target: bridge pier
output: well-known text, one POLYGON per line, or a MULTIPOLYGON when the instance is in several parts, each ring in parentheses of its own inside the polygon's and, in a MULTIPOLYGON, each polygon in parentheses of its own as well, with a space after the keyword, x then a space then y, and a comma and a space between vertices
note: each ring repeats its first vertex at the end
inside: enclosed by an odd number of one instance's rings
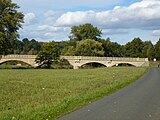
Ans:
POLYGON ((73 66, 73 69, 79 69, 79 66, 73 66))

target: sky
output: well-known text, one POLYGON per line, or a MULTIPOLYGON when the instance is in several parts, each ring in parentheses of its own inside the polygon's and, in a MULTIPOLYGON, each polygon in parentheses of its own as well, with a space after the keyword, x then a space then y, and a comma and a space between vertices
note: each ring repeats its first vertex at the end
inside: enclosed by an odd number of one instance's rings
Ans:
POLYGON ((19 11, 23 12, 24 16, 24 22, 22 25, 23 29, 19 29, 20 39, 27 38, 31 39, 35 39, 39 41, 65 41, 69 39, 71 27, 76 25, 77 26, 81 24, 90 23, 95 26, 102 30, 103 35, 101 37, 105 39, 109 37, 113 42, 117 42, 120 44, 125 44, 134 38, 139 36, 143 41, 150 40, 155 44, 160 37, 160 0, 12 0, 13 2, 18 4, 20 7, 19 11))

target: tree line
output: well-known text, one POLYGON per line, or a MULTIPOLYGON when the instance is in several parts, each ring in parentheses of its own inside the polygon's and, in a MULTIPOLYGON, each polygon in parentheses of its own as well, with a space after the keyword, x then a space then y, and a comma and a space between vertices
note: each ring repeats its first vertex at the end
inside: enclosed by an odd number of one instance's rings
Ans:
POLYGON ((42 48, 46 46, 46 44, 56 44, 58 50, 59 55, 74 56, 92 56, 111 57, 146 57, 150 59, 148 60, 153 60, 153 58, 157 58, 157 60, 160 60, 160 38, 158 41, 154 46, 151 41, 143 41, 139 38, 135 38, 130 42, 129 42, 124 45, 122 45, 116 42, 113 42, 109 39, 111 38, 103 39, 99 38, 98 40, 91 39, 89 38, 82 40, 79 41, 71 39, 67 41, 63 41, 57 42, 53 41, 49 42, 39 42, 34 39, 29 40, 28 38, 25 38, 21 40, 15 40, 15 42, 12 48, 9 48, 11 49, 7 51, 11 51, 7 54, 18 54, 37 55, 42 49, 42 48))
POLYGON ((102 36, 102 30, 97 27, 96 27, 89 23, 84 24, 76 26, 72 26, 70 34, 69 39, 68 41, 63 41, 57 42, 53 41, 49 42, 38 42, 37 40, 33 39, 29 40, 28 38, 24 38, 23 40, 18 40, 19 36, 18 31, 22 24, 24 15, 20 12, 16 10, 20 7, 18 5, 14 3, 13 4, 11 0, 0 0, 0 55, 13 54, 19 54, 38 55, 37 59, 36 60, 37 63, 43 63, 48 65, 49 68, 50 64, 58 60, 59 56, 63 55, 68 56, 89 56, 112 57, 146 57, 150 59, 148 60, 153 60, 153 57, 160 61, 160 38, 158 41, 154 46, 151 41, 143 41, 139 38, 135 38, 130 42, 129 42, 124 45, 120 45, 119 43, 110 41, 110 38, 103 39, 101 36, 102 36))

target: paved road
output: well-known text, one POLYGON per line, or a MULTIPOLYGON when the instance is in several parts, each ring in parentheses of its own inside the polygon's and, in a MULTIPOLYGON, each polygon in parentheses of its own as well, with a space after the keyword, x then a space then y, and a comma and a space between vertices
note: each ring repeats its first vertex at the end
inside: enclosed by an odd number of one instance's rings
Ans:
POLYGON ((93 103, 83 108, 63 117, 58 120, 160 120, 160 69, 156 68, 151 68, 146 75, 145 75, 137 81, 134 83, 111 95, 93 103))

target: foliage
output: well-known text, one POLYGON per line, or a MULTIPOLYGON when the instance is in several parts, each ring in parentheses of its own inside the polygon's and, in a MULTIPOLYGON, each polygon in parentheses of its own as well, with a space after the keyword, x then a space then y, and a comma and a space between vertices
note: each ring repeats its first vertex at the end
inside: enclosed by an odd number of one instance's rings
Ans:
POLYGON ((145 44, 144 49, 147 49, 143 51, 146 51, 146 55, 145 53, 146 56, 143 57, 147 57, 151 62, 153 59, 153 57, 154 53, 153 55, 154 51, 154 47, 152 43, 150 42, 152 41, 148 41, 144 42, 145 44))
POLYGON ((57 69, 73 69, 73 68, 72 64, 71 66, 68 60, 64 59, 61 59, 54 64, 52 64, 52 68, 57 69))
POLYGON ((40 42, 36 41, 35 39, 29 40, 28 38, 24 38, 22 41, 18 40, 16 40, 13 48, 15 49, 13 50, 12 54, 23 54, 34 55, 38 54, 38 53, 41 49, 42 46, 40 42))
POLYGON ((42 49, 39 53, 35 61, 36 61, 36 63, 45 65, 47 67, 45 68, 50 68, 52 63, 58 60, 59 58, 59 51, 58 46, 54 41, 52 42, 44 43, 42 49))
POLYGON ((60 116, 70 111, 72 111, 86 104, 99 98, 107 95, 112 93, 139 78, 146 70, 146 68, 124 67, 114 67, 112 68, 91 69, 81 70, 33 70, 35 69, 29 70, 1 70, 0 75, 0 101, 1 99, 0 106, 0 120, 40 120, 55 119, 60 116))
POLYGON ((115 42, 111 42, 110 39, 110 38, 105 39, 107 40, 103 40, 99 41, 102 42, 102 45, 104 49, 105 53, 105 55, 104 53, 105 57, 120 57, 124 56, 123 46, 122 46, 119 44, 115 42))
POLYGON ((5 54, 10 53, 13 49, 14 42, 18 37, 19 36, 17 32, 21 26, 21 23, 23 23, 23 17, 24 15, 20 12, 19 12, 16 10, 20 7, 16 4, 11 2, 13 1, 9 0, 0 0, 0 54, 5 54))
POLYGON ((76 45, 75 55, 80 56, 104 56, 104 51, 102 45, 103 44, 99 42, 94 40, 88 39, 78 42, 77 47, 76 45))
POLYGON ((75 56, 75 54, 76 48, 72 46, 67 46, 61 51, 61 55, 70 56, 75 56))
POLYGON ((71 40, 71 44, 70 42, 70 41, 69 41, 67 46, 61 51, 61 55, 70 56, 104 56, 104 51, 102 45, 102 43, 91 39, 85 39, 87 40, 78 41, 75 43, 71 40), (76 44, 75 46, 72 46, 73 43, 76 44))
POLYGON ((155 48, 155 57, 158 59, 156 60, 160 60, 160 38, 159 41, 156 43, 155 48))
POLYGON ((74 40, 79 41, 87 39, 91 39, 98 40, 99 38, 100 36, 101 38, 102 31, 96 27, 92 26, 94 25, 88 24, 82 24, 84 25, 75 26, 71 27, 71 34, 70 39, 74 40))
POLYGON ((143 57, 144 56, 143 53, 143 49, 144 45, 142 40, 139 38, 135 38, 130 42, 128 42, 125 46, 125 56, 128 57, 143 57))

